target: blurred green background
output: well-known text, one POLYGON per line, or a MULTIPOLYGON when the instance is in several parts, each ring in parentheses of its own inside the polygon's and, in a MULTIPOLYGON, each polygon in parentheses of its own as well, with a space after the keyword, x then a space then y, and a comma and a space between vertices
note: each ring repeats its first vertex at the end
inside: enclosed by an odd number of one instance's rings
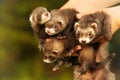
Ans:
MULTIPOLYGON (((72 68, 68 68, 70 69, 64 67, 63 69, 59 70, 56 72, 52 72, 51 70, 54 64, 47 64, 43 63, 42 58, 42 54, 37 47, 38 47, 38 42, 35 37, 33 32, 30 26, 30 24, 28 20, 29 18, 29 16, 33 9, 39 6, 43 6, 49 9, 50 10, 55 8, 59 8, 68 0, 0 0, 0 80, 73 80, 73 75, 72 68)), ((120 34, 120 30, 118 31, 117 31, 110 43, 109 50, 111 52, 116 52, 117 54, 116 58, 112 61, 112 71, 116 73, 117 77, 118 80, 120 80, 119 76, 120 74, 120 34)))

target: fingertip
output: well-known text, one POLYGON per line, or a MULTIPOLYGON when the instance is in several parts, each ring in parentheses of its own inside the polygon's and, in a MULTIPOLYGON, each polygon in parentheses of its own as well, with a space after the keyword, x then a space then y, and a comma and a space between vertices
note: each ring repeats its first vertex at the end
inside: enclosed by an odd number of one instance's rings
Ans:
POLYGON ((82 15, 79 13, 77 15, 76 13, 76 18, 79 19, 80 19, 82 15))

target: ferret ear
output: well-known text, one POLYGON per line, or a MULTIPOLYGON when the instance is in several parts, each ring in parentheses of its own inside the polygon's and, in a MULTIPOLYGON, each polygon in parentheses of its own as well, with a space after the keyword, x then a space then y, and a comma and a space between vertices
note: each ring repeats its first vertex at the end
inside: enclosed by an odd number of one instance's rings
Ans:
POLYGON ((31 14, 29 18, 29 21, 32 22, 33 22, 33 15, 31 14))
POLYGON ((51 17, 51 14, 47 11, 48 12, 44 12, 44 14, 41 14, 47 17, 51 17))
POLYGON ((29 22, 30 22, 32 28, 36 30, 38 30, 34 28, 36 28, 37 20, 33 14, 31 14, 29 18, 29 22))
POLYGON ((37 23, 36 15, 31 14, 29 18, 30 23, 35 24, 37 23))
POLYGON ((77 21, 74 25, 74 30, 75 30, 79 27, 79 23, 77 21))
POLYGON ((97 24, 97 23, 92 23, 91 26, 95 31, 98 25, 97 24))

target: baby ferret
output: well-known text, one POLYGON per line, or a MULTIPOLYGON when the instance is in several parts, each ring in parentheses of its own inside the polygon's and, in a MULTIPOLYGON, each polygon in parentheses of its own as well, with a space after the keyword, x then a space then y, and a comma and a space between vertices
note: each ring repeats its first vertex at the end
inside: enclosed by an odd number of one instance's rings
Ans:
POLYGON ((29 18, 29 20, 31 24, 31 26, 39 41, 39 48, 43 48, 42 47, 44 43, 44 40, 50 36, 46 34, 45 31, 45 23, 51 19, 51 15, 49 11, 44 7, 37 7, 39 8, 35 8, 31 14, 29 18))
POLYGON ((102 11, 98 11, 98 12, 93 13, 82 16, 79 21, 75 23, 74 28, 76 36, 76 37, 79 41, 81 44, 87 44, 95 42, 99 37, 103 36, 106 41, 107 41, 111 40, 112 36, 111 29, 111 20, 110 16, 106 13, 102 11))
MULTIPOLYGON (((77 53, 69 56, 67 54, 68 51, 67 48, 71 48, 65 43, 67 43, 66 40, 67 42, 66 38, 64 39, 59 39, 55 37, 51 38, 46 39, 44 46, 43 53, 43 61, 46 63, 52 63, 57 62, 57 64, 53 69, 53 71, 55 71, 61 67, 64 63, 69 63, 69 65, 76 64, 77 64, 77 61, 76 61, 78 57, 78 56, 75 55, 79 55, 77 53), (71 61, 75 60, 74 61, 74 62, 71 61)), ((71 47, 72 51, 73 52, 78 50, 78 48, 76 49, 72 49, 71 47)))
POLYGON ((83 67, 82 67, 80 72, 85 73, 90 67, 94 67, 95 65, 93 64, 97 61, 95 61, 96 59, 96 55, 103 54, 102 56, 106 56, 104 55, 108 53, 103 53, 108 51, 107 50, 106 48, 104 49, 102 49, 100 48, 104 46, 101 44, 105 44, 103 43, 101 43, 99 39, 102 35, 104 39, 104 41, 108 41, 111 40, 112 36, 111 31, 111 20, 109 16, 109 15, 102 11, 101 12, 97 12, 90 14, 85 15, 80 18, 80 20, 79 20, 75 23, 74 28, 76 36, 77 39, 82 46, 83 48, 80 52, 79 60, 82 64, 83 67), (96 53, 98 52, 99 54, 96 53))
POLYGON ((63 38, 62 40, 55 38, 49 38, 47 39, 46 40, 44 45, 43 54, 43 61, 46 63, 52 63, 56 61, 57 59, 61 58, 62 54, 63 55, 65 48, 65 41, 63 38))
POLYGON ((51 18, 45 25, 46 25, 45 30, 45 31, 48 35, 52 35, 59 34, 63 37, 65 36, 66 38, 67 33, 68 35, 70 31, 74 29, 73 27, 75 20, 76 22, 76 17, 75 17, 77 13, 78 12, 74 9, 52 9, 54 10, 50 10, 52 11, 50 12, 52 17, 51 18))

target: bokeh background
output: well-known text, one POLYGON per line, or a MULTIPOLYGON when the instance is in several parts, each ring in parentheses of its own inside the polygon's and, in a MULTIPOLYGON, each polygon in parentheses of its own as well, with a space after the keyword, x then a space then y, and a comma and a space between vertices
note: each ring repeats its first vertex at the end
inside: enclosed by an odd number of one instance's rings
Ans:
MULTIPOLYGON (((72 68, 67 68, 63 67, 62 69, 55 72, 51 72, 53 71, 51 70, 54 64, 47 64, 42 61, 42 53, 39 51, 38 46, 38 42, 35 37, 33 32, 30 26, 29 20, 29 16, 33 9, 34 9, 39 6, 43 6, 49 9, 50 10, 55 8, 59 8, 68 0, 0 0, 0 80, 73 80, 73 75, 72 68)), ((120 80, 120 37, 120 30, 118 30, 114 35, 112 40, 111 41, 109 46, 109 50, 111 53, 114 52, 117 54, 115 58, 112 62, 111 67, 112 71, 116 74, 117 78, 117 80, 120 80)))

